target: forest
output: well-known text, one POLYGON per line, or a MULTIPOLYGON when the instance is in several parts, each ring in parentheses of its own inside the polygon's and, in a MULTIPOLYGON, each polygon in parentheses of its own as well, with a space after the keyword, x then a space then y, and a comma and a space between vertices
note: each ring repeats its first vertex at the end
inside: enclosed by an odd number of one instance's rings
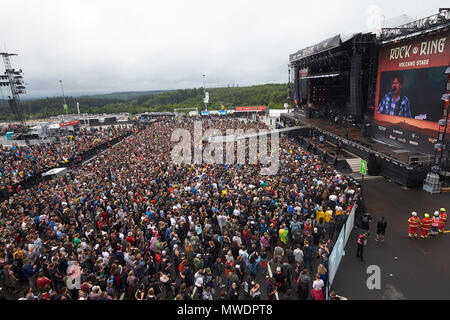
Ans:
MULTIPOLYGON (((127 112, 131 113, 172 111, 178 108, 186 108, 199 107, 199 111, 203 109, 204 88, 192 88, 166 91, 130 92, 125 92, 118 94, 114 94, 74 97, 65 97, 69 114, 77 113, 77 101, 80 105, 80 112, 90 114, 127 112)), ((245 87, 233 87, 211 88, 206 90, 209 94, 208 110, 222 109, 222 105, 226 109, 238 106, 266 106, 270 109, 281 109, 288 100, 288 84, 265 84, 245 87)), ((41 99, 28 100, 21 102, 26 119, 46 118, 65 113, 63 106, 64 102, 63 97, 49 97, 41 99)), ((0 120, 12 120, 16 119, 5 101, 0 100, 0 120)))

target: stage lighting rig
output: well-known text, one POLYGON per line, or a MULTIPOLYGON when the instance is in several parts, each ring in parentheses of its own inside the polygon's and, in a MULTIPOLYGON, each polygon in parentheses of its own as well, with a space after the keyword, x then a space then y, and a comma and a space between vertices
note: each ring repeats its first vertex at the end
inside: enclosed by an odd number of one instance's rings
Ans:
POLYGON ((5 71, 4 75, 0 75, 0 86, 9 86, 11 91, 12 97, 8 97, 8 102, 10 106, 11 110, 18 118, 22 125, 25 125, 25 118, 23 114, 23 109, 21 105, 19 95, 21 94, 25 94, 26 92, 25 84, 23 78, 23 73, 22 69, 15 70, 11 67, 11 63, 10 56, 17 56, 17 54, 2 52, 1 51, 0 55, 3 59, 5 67, 5 71))

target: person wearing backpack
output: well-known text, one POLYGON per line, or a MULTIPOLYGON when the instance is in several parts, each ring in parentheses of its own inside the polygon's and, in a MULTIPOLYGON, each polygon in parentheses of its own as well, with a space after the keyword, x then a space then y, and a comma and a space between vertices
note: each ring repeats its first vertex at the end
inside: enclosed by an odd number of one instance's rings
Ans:
POLYGON ((312 261, 313 254, 313 250, 310 245, 308 241, 306 241, 305 244, 302 249, 303 255, 304 267, 311 271, 313 270, 312 261), (309 265, 309 269, 308 267, 309 265))

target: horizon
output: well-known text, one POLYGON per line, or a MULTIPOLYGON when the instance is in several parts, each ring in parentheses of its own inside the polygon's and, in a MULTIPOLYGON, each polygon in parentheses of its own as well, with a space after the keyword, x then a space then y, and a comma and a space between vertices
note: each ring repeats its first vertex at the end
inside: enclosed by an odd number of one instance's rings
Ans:
POLYGON ((164 2, 147 2, 132 0, 126 3, 116 0, 81 1, 31 0, 20 0, 4 3, 4 12, 21 12, 21 21, 18 25, 13 14, 6 15, 0 22, 0 27, 8 31, 2 38, 2 51, 19 54, 11 59, 13 68, 23 69, 27 93, 23 99, 31 99, 61 95, 60 79, 62 80, 65 94, 71 96, 106 94, 116 92, 170 90, 174 88, 223 87, 234 84, 245 86, 269 83, 288 83, 289 55, 338 34, 352 34, 360 32, 374 32, 385 23, 393 18, 405 15, 412 18, 424 17, 436 14, 441 6, 440 1, 432 0, 425 2, 400 0, 394 8, 389 0, 381 0, 375 5, 370 1, 336 3, 330 0, 311 3, 283 0, 276 3, 265 0, 260 0, 255 8, 254 2, 233 0, 226 2, 199 0, 195 2, 185 2, 181 0, 171 0, 164 2), (292 12, 303 13, 292 18, 288 15, 287 8, 292 12))
MULTIPOLYGON (((195 87, 191 88, 187 88, 165 89, 167 90, 159 89, 146 90, 126 91, 103 92, 95 93, 80 93, 73 95, 65 95, 66 98, 88 98, 93 96, 97 97, 98 96, 106 95, 119 94, 140 93, 147 94, 151 92, 159 92, 157 91, 165 92, 181 90, 188 90, 196 88, 203 88, 201 87, 195 87)), ((213 89, 228 88, 241 88, 268 85, 273 84, 280 85, 288 83, 279 83, 269 82, 269 83, 249 85, 242 86, 238 84, 236 85, 225 86, 206 88, 206 91, 213 89)), ((22 96, 20 100, 34 100, 45 99, 62 98, 62 95, 48 96, 32 96, 30 97, 26 96, 22 96)))

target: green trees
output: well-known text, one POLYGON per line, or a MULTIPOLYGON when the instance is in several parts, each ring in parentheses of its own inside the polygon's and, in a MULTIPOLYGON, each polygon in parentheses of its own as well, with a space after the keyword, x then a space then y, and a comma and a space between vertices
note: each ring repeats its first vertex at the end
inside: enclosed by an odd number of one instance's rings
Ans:
MULTIPOLYGON (((68 113, 76 113, 76 102, 80 102, 80 112, 85 113, 110 113, 127 112, 131 113, 172 111, 176 108, 203 107, 204 88, 194 88, 192 89, 181 89, 169 91, 158 91, 137 93, 127 92, 116 94, 79 97, 65 97, 69 108, 68 113)), ((223 104, 227 108, 232 108, 238 106, 267 106, 271 109, 283 108, 287 95, 287 84, 267 84, 244 87, 208 88, 210 100, 207 109, 219 110, 223 104)), ((62 97, 31 100, 22 102, 25 114, 34 118, 44 118, 64 113, 62 97)), ((3 106, 0 101, 0 119, 12 119, 8 104, 3 106)))

